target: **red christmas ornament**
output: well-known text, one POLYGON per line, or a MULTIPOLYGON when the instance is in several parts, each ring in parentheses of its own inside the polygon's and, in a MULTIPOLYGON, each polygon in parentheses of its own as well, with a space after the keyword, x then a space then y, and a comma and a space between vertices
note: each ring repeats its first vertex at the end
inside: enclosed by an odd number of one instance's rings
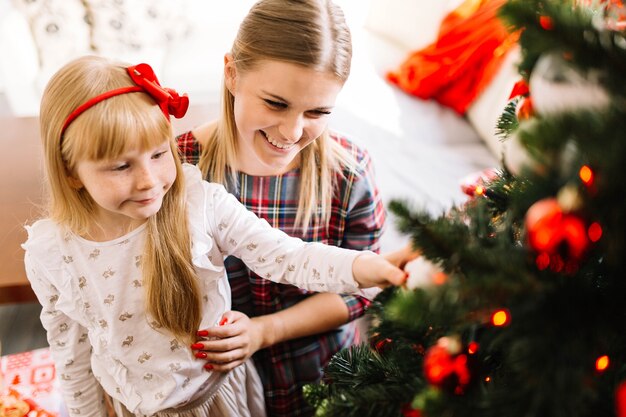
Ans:
POLYGON ((521 121, 530 119, 534 114, 534 110, 531 97, 529 96, 521 99, 518 103, 516 109, 516 115, 518 120, 521 121))
POLYGON ((589 244, 585 224, 579 217, 572 215, 565 215, 562 221, 562 233, 561 233, 563 241, 567 243, 569 255, 570 255, 571 259, 580 259, 587 248, 589 244))
POLYGON ((626 381, 622 381, 618 386, 615 392, 615 396, 616 416, 619 417, 626 417, 626 381))
POLYGON ((406 417, 422 417, 421 410, 413 408, 412 408, 410 404, 408 404, 403 406, 401 411, 403 416, 406 417))
POLYGON ((549 255, 559 255, 565 258, 565 261, 576 261, 580 259, 589 245, 585 223, 576 215, 564 213, 555 198, 547 198, 536 202, 530 207, 526 215, 526 226, 529 244, 535 251, 549 255))
POLYGON ((468 358, 466 354, 452 354, 443 346, 438 344, 431 347, 427 350, 424 360, 424 371, 426 379, 430 384, 440 388, 448 388, 457 393, 462 393, 462 388, 469 384, 471 378, 468 366, 468 358))
POLYGON ((484 196, 485 192, 485 185, 494 180, 498 177, 498 173, 496 169, 492 168, 488 168, 483 170, 470 174, 462 179, 460 185, 462 192, 471 197, 480 196, 484 196))
POLYGON ((563 214, 561 208, 555 198, 548 198, 535 202, 527 211, 525 220, 530 246, 537 251, 542 252, 552 252, 556 245, 557 233, 563 214))

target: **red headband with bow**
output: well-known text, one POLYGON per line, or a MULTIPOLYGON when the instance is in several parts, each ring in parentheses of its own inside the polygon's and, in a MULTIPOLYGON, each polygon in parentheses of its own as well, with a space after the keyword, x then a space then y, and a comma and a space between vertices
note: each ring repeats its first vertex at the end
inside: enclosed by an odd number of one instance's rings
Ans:
POLYGON ((157 78, 151 67, 148 64, 143 63, 133 66, 127 67, 128 74, 136 85, 112 90, 99 95, 90 99, 75 109, 67 118, 61 130, 61 138, 69 125, 81 114, 86 110, 99 102, 118 95, 136 92, 143 92, 148 94, 154 99, 161 109, 166 118, 170 121, 170 114, 177 118, 182 118, 185 114, 189 105, 189 100, 186 94, 180 96, 175 90, 161 87, 157 78))

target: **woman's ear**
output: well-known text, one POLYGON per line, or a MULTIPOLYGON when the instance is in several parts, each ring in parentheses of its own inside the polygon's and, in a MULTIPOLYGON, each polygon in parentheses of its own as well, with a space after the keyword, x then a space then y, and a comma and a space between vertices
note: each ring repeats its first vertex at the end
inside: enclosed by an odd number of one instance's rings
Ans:
POLYGON ((232 55, 228 52, 224 57, 224 80, 226 88, 233 94, 236 88, 236 84, 237 72, 232 55))

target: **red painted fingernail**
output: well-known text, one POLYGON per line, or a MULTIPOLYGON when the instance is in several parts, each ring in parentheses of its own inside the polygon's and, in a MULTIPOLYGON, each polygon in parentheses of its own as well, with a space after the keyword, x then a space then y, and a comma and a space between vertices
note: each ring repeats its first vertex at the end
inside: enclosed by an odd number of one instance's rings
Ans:
POLYGON ((228 320, 225 316, 224 319, 223 317, 219 323, 219 326, 221 326, 225 325, 228 321, 228 320))
POLYGON ((214 367, 210 364, 206 364, 205 366, 204 364, 204 368, 207 370, 212 370, 213 368, 214 367))
POLYGON ((207 358, 207 354, 204 352, 199 351, 201 352, 196 352, 195 355, 196 358, 203 359, 207 358))
POLYGON ((191 345, 191 349, 196 350, 204 348, 204 345, 201 343, 195 343, 191 345))
POLYGON ((201 330, 197 331, 197 336, 204 337, 208 336, 208 334, 209 334, 207 330, 201 330))

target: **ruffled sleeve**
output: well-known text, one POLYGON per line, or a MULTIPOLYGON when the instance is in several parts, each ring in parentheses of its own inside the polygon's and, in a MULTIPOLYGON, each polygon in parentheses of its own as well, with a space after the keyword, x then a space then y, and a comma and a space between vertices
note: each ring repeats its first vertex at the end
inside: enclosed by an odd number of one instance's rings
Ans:
POLYGON ((46 331, 65 403, 71 416, 106 416, 103 392, 100 385, 92 374, 90 359, 90 346, 86 328, 68 316, 68 313, 75 311, 76 300, 73 296, 69 277, 63 266, 64 260, 58 244, 60 238, 57 226, 49 220, 42 220, 27 228, 28 240, 22 246, 25 251, 25 266, 28 279, 42 307, 41 321, 46 331))
MULTIPOLYGON (((207 202, 205 186, 206 182, 202 178, 201 173, 197 167, 186 163, 183 166, 187 190, 187 205, 192 243, 192 261, 194 266, 216 272, 224 272, 223 258, 219 251, 214 247, 212 235, 208 232, 209 228, 206 215, 207 207, 207 202)), ((222 276, 217 274, 213 274, 216 278, 222 276)))

